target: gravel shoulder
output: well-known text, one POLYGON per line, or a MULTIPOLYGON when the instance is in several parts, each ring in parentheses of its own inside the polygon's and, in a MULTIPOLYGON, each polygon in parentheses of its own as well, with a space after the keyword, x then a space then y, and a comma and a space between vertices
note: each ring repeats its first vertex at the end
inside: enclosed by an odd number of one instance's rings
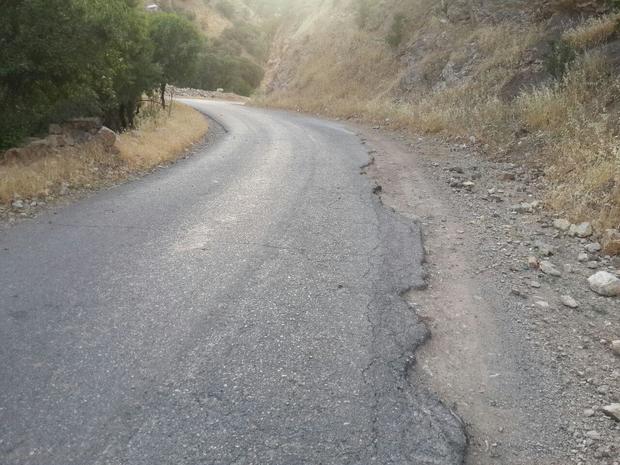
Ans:
POLYGON ((620 423, 601 408, 620 401, 620 358, 612 352, 611 341, 620 337, 620 303, 617 297, 602 297, 589 289, 587 278, 601 269, 618 275, 618 258, 604 257, 598 252, 586 252, 595 239, 572 237, 553 226, 554 217, 536 204, 545 185, 543 173, 510 164, 488 161, 477 155, 475 144, 456 144, 429 138, 415 138, 360 126, 356 128, 374 161, 366 170, 381 187, 382 202, 400 213, 418 221, 423 231, 427 256, 428 288, 409 292, 408 301, 430 328, 431 338, 418 352, 414 371, 419 383, 426 383, 466 422, 470 446, 466 464, 591 464, 610 465, 620 463, 620 423), (539 266, 529 267, 528 258, 552 262, 560 276, 543 273, 539 266))

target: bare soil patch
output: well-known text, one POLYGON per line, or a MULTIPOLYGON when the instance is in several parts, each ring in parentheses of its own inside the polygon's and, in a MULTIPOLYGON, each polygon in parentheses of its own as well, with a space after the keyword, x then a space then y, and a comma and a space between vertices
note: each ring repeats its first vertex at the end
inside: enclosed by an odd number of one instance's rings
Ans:
POLYGON ((435 138, 421 138, 357 127, 375 161, 366 169, 381 187, 382 202, 405 215, 416 218, 423 228, 427 253, 428 289, 409 292, 408 300, 431 330, 431 340, 417 352, 416 374, 419 383, 426 383, 466 422, 470 443, 467 464, 540 465, 590 464, 610 465, 619 463, 620 423, 602 413, 601 407, 620 401, 620 357, 613 355, 610 342, 620 337, 620 303, 618 298, 602 297, 589 290, 586 278, 599 269, 619 274, 619 259, 589 252, 589 262, 579 262, 577 258, 594 239, 576 239, 554 228, 551 213, 541 209, 516 213, 514 205, 539 199, 546 182, 541 170, 494 162, 477 155, 476 144, 454 144, 435 138), (558 278, 528 267, 528 256, 551 261, 562 273, 558 278), (560 301, 567 294, 580 304, 571 309, 560 301))

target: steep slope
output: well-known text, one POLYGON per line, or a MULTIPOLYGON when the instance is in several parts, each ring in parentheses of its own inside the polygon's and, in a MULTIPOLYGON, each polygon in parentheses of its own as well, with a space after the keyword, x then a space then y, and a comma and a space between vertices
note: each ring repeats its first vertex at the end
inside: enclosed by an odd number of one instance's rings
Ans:
POLYGON ((476 142, 480 151, 493 158, 534 165, 543 168, 549 184, 546 201, 547 206, 566 213, 574 220, 594 220, 599 230, 620 225, 620 148, 618 140, 620 97, 620 41, 618 37, 618 15, 609 1, 457 0, 341 0, 336 2, 315 0, 295 9, 296 15, 286 18, 276 37, 263 86, 263 100, 270 104, 346 117, 360 117, 417 132, 435 133, 476 142))

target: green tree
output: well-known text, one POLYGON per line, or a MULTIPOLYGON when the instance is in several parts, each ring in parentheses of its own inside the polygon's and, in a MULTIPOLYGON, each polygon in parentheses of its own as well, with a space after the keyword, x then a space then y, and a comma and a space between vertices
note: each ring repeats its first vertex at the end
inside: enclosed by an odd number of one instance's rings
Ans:
POLYGON ((162 106, 165 106, 165 94, 167 83, 181 86, 190 83, 194 76, 201 53, 204 48, 204 40, 192 23, 186 19, 175 14, 161 13, 152 16, 149 29, 150 37, 154 47, 153 59, 160 69, 159 89, 162 106))
POLYGON ((13 0, 3 3, 0 18, 0 148, 18 143, 24 137, 43 130, 49 122, 80 115, 102 116, 107 125, 117 129, 132 125, 135 112, 142 94, 151 89, 159 82, 157 66, 153 63, 152 50, 144 13, 135 7, 135 0, 13 0))
POLYGON ((88 65, 92 63, 93 51, 99 47, 96 37, 90 33, 84 20, 86 12, 83 4, 69 0, 15 0, 2 3, 0 19, 0 146, 6 147, 39 130, 52 115, 55 106, 59 101, 75 100, 94 96, 88 85, 88 65))

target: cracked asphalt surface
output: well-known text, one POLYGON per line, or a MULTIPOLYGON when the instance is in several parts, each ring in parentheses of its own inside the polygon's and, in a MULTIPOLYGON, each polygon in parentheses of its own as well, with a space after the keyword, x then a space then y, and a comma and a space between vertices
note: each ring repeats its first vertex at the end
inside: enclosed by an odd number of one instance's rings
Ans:
POLYGON ((409 287, 424 286, 420 232, 415 224, 383 207, 360 168, 369 161, 366 149, 354 132, 339 124, 297 115, 221 102, 187 101, 219 122, 211 125, 221 133, 214 142, 184 161, 140 179, 99 193, 69 206, 56 208, 7 229, 0 238, 0 460, 3 465, 310 464, 461 464, 465 441, 460 423, 432 394, 411 383, 408 374, 416 348, 428 336, 425 328, 399 295, 409 287))

